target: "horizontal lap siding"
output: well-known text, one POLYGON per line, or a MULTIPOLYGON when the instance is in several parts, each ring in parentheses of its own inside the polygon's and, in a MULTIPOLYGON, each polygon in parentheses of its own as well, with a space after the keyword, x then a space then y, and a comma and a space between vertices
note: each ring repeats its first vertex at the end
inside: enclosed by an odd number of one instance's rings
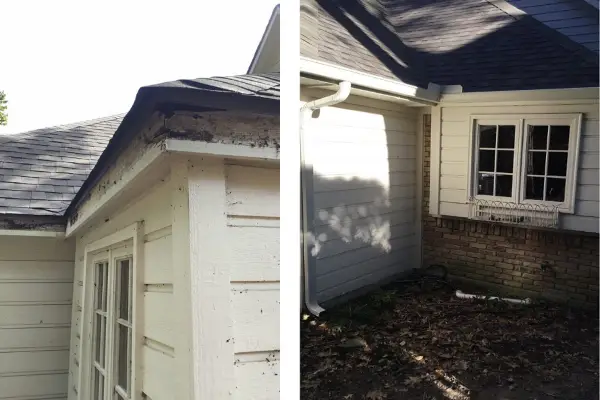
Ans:
POLYGON ((86 245, 120 230, 138 221, 144 221, 144 244, 143 248, 144 258, 144 290, 142 307, 144 324, 143 329, 144 342, 141 358, 135 362, 142 363, 143 392, 153 400, 169 399, 173 397, 171 383, 175 381, 174 374, 174 346, 171 319, 174 313, 173 299, 171 224, 171 192, 169 182, 165 182, 156 187, 150 189, 137 202, 111 216, 107 222, 87 229, 77 243, 76 283, 73 296, 75 302, 71 334, 71 353, 69 377, 69 400, 75 400, 79 391, 79 380, 81 353, 81 317, 84 259, 84 250, 86 245))
POLYGON ((234 372, 236 389, 233 398, 241 400, 248 399, 279 399, 279 306, 280 302, 279 277, 280 264, 279 249, 279 169, 275 169, 236 165, 226 165, 227 235, 231 268, 231 306, 234 341, 234 372))
POLYGON ((394 104, 352 97, 340 105, 321 109, 318 118, 309 119, 306 126, 306 157, 308 164, 313 166, 314 235, 317 241, 316 251, 317 288, 319 301, 326 301, 376 283, 415 267, 418 244, 416 237, 417 179, 417 118, 415 110, 394 104))
POLYGON ((598 198, 599 184, 598 157, 599 151, 598 104, 583 104, 577 105, 493 106, 480 106, 472 105, 461 107, 446 107, 442 109, 440 168, 440 215, 463 217, 468 217, 467 194, 468 182, 469 126, 469 119, 472 114, 525 114, 548 113, 584 113, 582 126, 576 194, 575 215, 561 215, 561 226, 566 229, 598 233, 598 198))
POLYGON ((146 233, 144 240, 144 276, 145 290, 143 298, 144 344, 142 351, 142 380, 143 392, 152 400, 171 399, 175 390, 172 384, 175 380, 174 373, 174 361, 176 344, 174 340, 176 336, 175 331, 174 316, 176 309, 174 305, 173 286, 172 245, 172 238, 171 225, 146 233))
POLYGON ((69 364, 69 344, 72 302, 75 247, 72 242, 53 238, 17 237, 3 237, 0 243, 0 399, 15 398, 66 398, 68 385, 67 380, 69 364))

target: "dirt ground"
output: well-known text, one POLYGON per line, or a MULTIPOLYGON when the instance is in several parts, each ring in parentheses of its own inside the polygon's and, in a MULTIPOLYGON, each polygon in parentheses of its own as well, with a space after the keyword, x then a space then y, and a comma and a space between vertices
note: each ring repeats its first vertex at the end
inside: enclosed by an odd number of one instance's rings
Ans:
POLYGON ((466 400, 575 399, 579 400, 598 399, 598 312, 578 310, 552 304, 517 305, 495 302, 458 299, 451 288, 428 291, 396 285, 330 310, 317 318, 302 314, 301 395, 302 400, 316 400, 451 399, 466 400))

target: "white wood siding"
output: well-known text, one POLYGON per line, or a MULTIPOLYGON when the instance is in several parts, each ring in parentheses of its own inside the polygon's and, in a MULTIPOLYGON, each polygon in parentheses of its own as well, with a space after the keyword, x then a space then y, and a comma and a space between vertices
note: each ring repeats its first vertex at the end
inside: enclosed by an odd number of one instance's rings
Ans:
POLYGON ((73 275, 75 248, 73 241, 53 238, 19 237, 1 236, 0 241, 0 399, 16 399, 37 398, 67 399, 67 381, 69 361, 69 333, 70 329, 73 285, 73 275))
MULTIPOLYGON (((376 284, 402 272, 418 267, 419 257, 417 190, 420 168, 417 168, 417 110, 390 103, 351 96, 345 103, 320 109, 318 117, 309 118, 305 126, 306 162, 313 167, 314 234, 319 244, 316 259, 318 301, 326 301, 369 285, 376 284), (341 221, 343 226, 336 226, 336 221, 341 221)), ((309 101, 318 96, 308 93, 302 101, 309 101)))
POLYGON ((237 165, 226 165, 226 202, 228 255, 230 264, 231 306, 233 328, 235 389, 233 398, 237 400, 270 400, 279 399, 279 306, 280 302, 279 279, 279 169, 237 165))
MULTIPOLYGON (((598 165, 599 145, 599 124, 598 103, 573 104, 570 100, 570 104, 527 104, 508 106, 467 104, 459 106, 447 106, 441 108, 441 143, 439 177, 439 204, 430 204, 432 211, 439 205, 439 215, 468 217, 467 195, 468 179, 469 130, 469 119, 471 114, 532 114, 565 113, 583 113, 578 172, 577 177, 575 214, 561 214, 561 227, 569 230, 598 233, 599 181, 598 165)), ((437 150, 433 147, 435 134, 432 120, 432 163, 435 163, 433 155, 437 150)), ((431 190, 436 192, 434 169, 432 165, 432 181, 431 190)), ((436 197, 432 191, 432 200, 436 197)), ((432 119, 437 114, 433 112, 432 119)))
POLYGON ((513 5, 549 27, 554 29, 566 36, 575 42, 585 46, 593 51, 598 52, 598 36, 599 32, 598 21, 598 10, 580 0, 507 0, 513 5))
POLYGON ((124 209, 114 213, 109 219, 82 232, 77 239, 75 279, 77 283, 74 287, 73 296, 74 301, 71 336, 71 350, 69 380, 69 400, 78 399, 81 338, 81 323, 84 251, 87 244, 112 234, 138 221, 144 221, 144 228, 143 262, 144 292, 142 296, 143 328, 144 343, 141 358, 134 362, 142 364, 143 392, 152 400, 172 399, 173 395, 175 376, 174 363, 175 349, 173 316, 175 309, 173 302, 173 281, 171 227, 171 188, 168 181, 146 191, 140 199, 124 209))

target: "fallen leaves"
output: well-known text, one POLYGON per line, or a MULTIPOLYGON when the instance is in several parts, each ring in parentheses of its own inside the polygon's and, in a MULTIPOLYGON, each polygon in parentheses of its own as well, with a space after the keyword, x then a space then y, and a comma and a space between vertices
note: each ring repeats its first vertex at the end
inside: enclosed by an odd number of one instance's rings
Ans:
POLYGON ((573 309, 567 313, 562 307, 545 305, 523 306, 461 300, 440 292, 432 295, 411 294, 407 296, 385 297, 385 309, 379 309, 369 303, 369 298, 357 299, 351 306, 328 311, 329 315, 318 320, 302 317, 302 400, 320 399, 377 400, 389 398, 417 399, 434 398, 470 399, 477 391, 501 388, 516 393, 525 388, 539 398, 544 397, 543 385, 564 385, 574 378, 581 388, 579 392, 563 390, 575 399, 588 398, 581 393, 594 393, 598 380, 598 318, 573 309))

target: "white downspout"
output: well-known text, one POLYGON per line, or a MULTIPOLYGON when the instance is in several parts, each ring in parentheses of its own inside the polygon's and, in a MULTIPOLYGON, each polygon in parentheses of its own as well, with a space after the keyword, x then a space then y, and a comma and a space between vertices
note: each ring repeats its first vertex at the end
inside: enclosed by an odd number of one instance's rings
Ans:
POLYGON ((351 82, 345 81, 339 83, 337 92, 329 96, 309 102, 303 105, 300 111, 300 156, 301 160, 302 220, 302 266, 304 274, 304 302, 311 314, 317 316, 325 310, 318 303, 316 297, 316 279, 314 259, 310 253, 309 249, 310 245, 306 239, 308 234, 313 231, 312 220, 314 216, 313 201, 313 172, 311 163, 306 163, 305 157, 304 128, 305 120, 313 112, 318 109, 340 103, 346 100, 350 94, 351 86, 351 82))

